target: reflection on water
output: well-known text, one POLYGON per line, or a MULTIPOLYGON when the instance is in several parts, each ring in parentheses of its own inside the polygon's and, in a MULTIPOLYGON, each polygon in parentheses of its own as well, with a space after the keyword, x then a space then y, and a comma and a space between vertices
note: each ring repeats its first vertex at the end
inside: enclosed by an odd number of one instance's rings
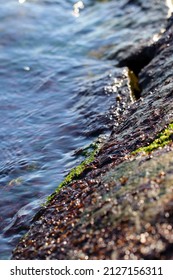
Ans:
POLYGON ((107 132, 106 122, 100 116, 104 116, 111 104, 115 102, 114 89, 110 95, 105 89, 110 87, 112 80, 107 78, 111 72, 114 78, 120 72, 113 67, 117 62, 105 59, 112 53, 119 54, 140 41, 144 41, 159 31, 162 25, 157 23, 163 21, 167 14, 167 8, 160 4, 152 6, 147 0, 144 4, 148 18, 152 18, 152 29, 145 14, 145 10, 139 5, 128 4, 128 0, 97 1, 93 0, 79 1, 41 0, 9 0, 1 3, 0 24, 1 37, 0 42, 0 118, 1 122, 0 131, 0 148, 1 152, 0 169, 0 259, 9 258, 13 247, 29 225, 28 223, 44 197, 52 192, 63 178, 65 173, 81 159, 72 155, 76 149, 89 143, 101 132, 107 132))
POLYGON ((18 0, 19 4, 21 4, 25 3, 26 0, 18 0))
POLYGON ((74 16, 79 17, 80 15, 80 10, 83 9, 84 9, 84 5, 83 1, 80 1, 76 2, 73 6, 73 12, 74 16))

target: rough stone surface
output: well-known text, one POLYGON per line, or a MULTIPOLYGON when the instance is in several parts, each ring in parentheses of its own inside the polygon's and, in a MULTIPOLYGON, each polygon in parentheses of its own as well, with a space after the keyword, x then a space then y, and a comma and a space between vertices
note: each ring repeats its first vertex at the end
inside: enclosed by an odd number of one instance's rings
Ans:
MULTIPOLYGON (((173 144, 171 143, 163 148, 147 154, 132 155, 131 152, 142 146, 146 146, 156 138, 157 134, 173 121, 173 87, 173 27, 171 18, 167 29, 158 42, 147 48, 152 54, 149 60, 144 60, 146 64, 142 69, 138 69, 139 79, 141 90, 141 98, 126 108, 113 129, 111 136, 102 147, 94 162, 88 167, 78 180, 73 181, 57 193, 52 200, 37 216, 29 231, 21 240, 13 253, 13 259, 173 259, 173 188, 172 184, 173 176, 173 144)), ((144 51, 140 51, 134 60, 136 64, 144 51)), ((125 61, 133 61, 133 55, 125 61)))
MULTIPOLYGON (((140 49, 145 49, 146 52, 147 49, 156 38, 157 36, 153 38, 153 35, 157 34, 161 30, 165 29, 165 19, 169 13, 168 8, 165 1, 151 0, 153 1, 133 0, 124 0, 118 1, 117 5, 120 5, 122 10, 126 14, 126 18, 124 22, 123 26, 127 27, 128 32, 125 37, 122 35, 123 44, 121 40, 119 45, 112 46, 107 55, 108 58, 118 60, 121 64, 129 55, 129 53, 134 53, 134 46, 135 48, 135 53, 140 51, 140 49)), ((115 27, 115 35, 116 33, 116 25, 115 27)), ((137 64, 140 64, 139 60, 137 64)))

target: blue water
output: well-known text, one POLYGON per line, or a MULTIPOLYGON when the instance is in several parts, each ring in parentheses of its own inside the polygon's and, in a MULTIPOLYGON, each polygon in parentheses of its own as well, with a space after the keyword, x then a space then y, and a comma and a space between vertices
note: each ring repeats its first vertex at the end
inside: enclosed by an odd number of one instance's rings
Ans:
MULTIPOLYGON (((78 5, 74 6, 77 1, 53 0, 13 0, 1 1, 0 23, 0 155, 0 259, 10 259, 11 252, 19 238, 25 231, 32 217, 40 204, 44 201, 46 196, 52 193, 68 171, 82 159, 74 155, 75 150, 88 144, 100 133, 90 133, 99 114, 104 114, 108 108, 115 100, 114 96, 109 97, 104 89, 106 84, 99 79, 106 75, 116 75, 120 70, 115 68, 117 61, 108 59, 111 54, 121 55, 135 44, 143 42, 159 31, 161 27, 157 21, 163 21, 167 14, 167 8, 152 8, 157 11, 157 16, 153 18, 152 29, 145 14, 138 5, 127 5, 128 0, 97 1, 91 0, 79 1, 78 5), (98 79, 98 86, 103 89, 101 94, 95 95, 91 88, 94 80, 96 84, 98 79), (91 123, 91 127, 88 127, 87 123, 91 123)), ((149 9, 147 13, 150 18, 153 9, 149 9)))

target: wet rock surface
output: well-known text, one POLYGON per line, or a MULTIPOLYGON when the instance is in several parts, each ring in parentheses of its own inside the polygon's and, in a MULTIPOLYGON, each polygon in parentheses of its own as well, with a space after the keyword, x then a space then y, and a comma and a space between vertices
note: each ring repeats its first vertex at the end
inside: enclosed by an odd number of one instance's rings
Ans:
MULTIPOLYGON (((133 53, 135 48, 137 53, 142 49, 147 49, 147 46, 151 45, 151 44, 155 39, 155 35, 152 39, 151 33, 155 34, 164 29, 165 27, 165 21, 163 18, 165 19, 165 15, 169 15, 167 8, 166 1, 159 1, 155 0, 151 1, 133 0, 125 0, 118 3, 126 14, 127 18, 125 25, 128 29, 130 25, 130 30, 124 39, 124 47, 122 43, 118 46, 112 46, 111 51, 107 54, 107 58, 114 59, 118 60, 120 64, 129 56, 129 53, 133 53), (130 37, 130 39, 127 43, 127 37, 130 37), (163 11, 160 14, 160 8, 163 11), (159 25, 159 30, 157 29, 159 25), (147 17, 145 16, 147 13, 147 17)), ((138 59, 138 66, 140 63, 138 59)))
MULTIPOLYGON (((173 121, 172 88, 173 78, 173 44, 172 40, 173 34, 173 28, 172 19, 170 19, 167 29, 162 35, 159 41, 148 47, 147 52, 152 54, 148 62, 137 70, 141 91, 141 96, 136 102, 130 102, 128 97, 123 97, 123 89, 119 86, 119 99, 126 100, 128 105, 123 107, 122 114, 117 114, 117 108, 112 108, 112 115, 116 116, 112 132, 108 140, 104 144, 93 162, 87 167, 78 180, 74 180, 58 192, 36 217, 29 231, 21 240, 13 253, 13 259, 173 259, 173 189, 172 185, 173 175, 173 146, 172 142, 148 154, 132 154, 138 147, 149 145, 164 128, 173 121)), ((132 55, 129 59, 137 63, 138 59, 132 55)), ((128 93, 128 80, 124 86, 128 93)), ((144 51, 139 51, 138 58, 142 55, 144 51)), ((129 1, 137 3, 141 1, 129 1)))
POLYGON ((75 109, 77 109, 80 115, 85 117, 83 121, 82 126, 84 126, 84 130, 83 134, 89 136, 97 136, 100 134, 112 131, 112 127, 116 124, 118 125, 120 119, 123 113, 128 107, 131 103, 130 95, 129 80, 128 70, 126 66, 125 68, 119 69, 113 68, 105 74, 93 79, 86 83, 87 84, 78 85, 79 89, 75 89, 78 93, 74 101, 75 103, 75 109), (83 101, 85 97, 85 106, 83 106, 83 101), (97 104, 95 104, 95 98, 97 98, 97 104))

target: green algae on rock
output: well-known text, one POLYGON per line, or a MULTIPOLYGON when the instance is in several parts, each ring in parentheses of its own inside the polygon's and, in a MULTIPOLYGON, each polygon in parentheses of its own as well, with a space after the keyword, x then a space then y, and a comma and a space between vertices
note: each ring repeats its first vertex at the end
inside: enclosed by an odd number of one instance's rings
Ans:
POLYGON ((134 154, 140 153, 142 152, 149 153, 156 149, 161 148, 168 144, 172 142, 173 134, 173 123, 170 123, 167 128, 161 132, 159 134, 154 141, 147 146, 141 147, 131 153, 134 154))
POLYGON ((140 98, 140 94, 141 90, 139 85, 139 81, 137 76, 135 74, 131 69, 128 69, 129 85, 130 91, 131 101, 134 102, 138 99, 140 98))
POLYGON ((61 188, 67 185, 73 181, 71 180, 75 180, 79 178, 84 170, 86 170, 87 166, 88 165, 92 162, 94 161, 95 157, 98 152, 100 148, 100 146, 99 141, 94 141, 96 142, 92 143, 85 148, 83 149, 82 153, 86 158, 77 166, 71 169, 71 170, 65 178, 59 185, 56 189, 54 193, 47 198, 47 203, 53 199, 56 193, 57 194, 61 188))

